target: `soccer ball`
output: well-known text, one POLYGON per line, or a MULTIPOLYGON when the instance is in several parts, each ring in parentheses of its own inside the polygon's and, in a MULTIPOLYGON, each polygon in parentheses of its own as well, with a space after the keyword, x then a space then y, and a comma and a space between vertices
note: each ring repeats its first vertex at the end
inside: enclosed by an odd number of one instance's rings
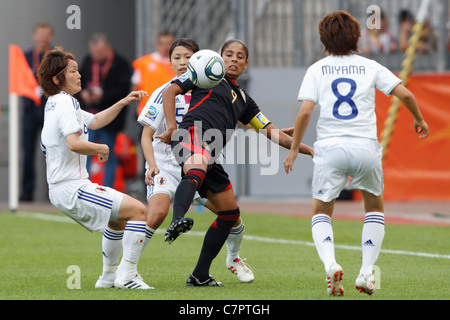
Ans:
POLYGON ((197 52, 192 55, 188 62, 187 69, 188 76, 192 83, 197 86, 201 88, 212 88, 219 84, 225 75, 225 64, 223 60, 220 55, 216 52, 208 49, 204 49, 197 52))

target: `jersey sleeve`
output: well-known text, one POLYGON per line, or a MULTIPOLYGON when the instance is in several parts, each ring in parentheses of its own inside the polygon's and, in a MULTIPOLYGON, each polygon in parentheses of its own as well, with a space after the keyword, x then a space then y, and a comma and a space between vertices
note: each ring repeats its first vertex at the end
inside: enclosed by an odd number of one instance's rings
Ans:
POLYGON ((78 119, 78 116, 72 101, 70 97, 63 97, 58 103, 57 107, 58 109, 58 121, 59 127, 64 137, 66 137, 71 134, 75 133, 83 129, 81 123, 81 119, 78 119))
POLYGON ((267 126, 271 122, 261 113, 260 109, 254 100, 250 96, 246 95, 246 107, 244 112, 239 119, 239 120, 243 125, 250 124, 257 132, 267 126))
POLYGON ((314 72, 311 66, 307 71, 303 79, 299 92, 298 97, 298 101, 308 100, 314 102, 316 105, 318 101, 318 85, 316 80, 314 76, 314 72))
MULTIPOLYGON (((157 131, 157 129, 160 125, 164 118, 164 114, 161 94, 166 86, 160 90, 156 90, 151 96, 142 110, 137 120, 137 122, 144 126, 147 126, 151 128, 155 131, 157 131)), ((171 84, 169 83, 167 86, 171 84)))
POLYGON ((82 113, 85 125, 89 128, 93 122, 95 118, 95 115, 86 111, 81 109, 81 113, 82 113))
POLYGON ((178 85, 182 90, 184 92, 181 94, 184 94, 191 90, 195 89, 196 87, 190 80, 188 77, 187 72, 185 73, 176 79, 175 79, 171 82, 174 83, 178 85))
POLYGON ((376 89, 382 91, 385 95, 389 96, 394 88, 403 81, 396 76, 388 69, 380 64, 377 63, 379 69, 378 70, 376 77, 376 81, 375 85, 376 89))

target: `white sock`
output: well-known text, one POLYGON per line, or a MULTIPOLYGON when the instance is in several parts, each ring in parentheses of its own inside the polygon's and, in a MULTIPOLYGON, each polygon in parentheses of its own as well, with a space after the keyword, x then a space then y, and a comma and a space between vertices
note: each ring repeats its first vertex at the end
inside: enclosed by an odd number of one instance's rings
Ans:
POLYGON ((145 237, 144 244, 143 248, 145 249, 148 244, 152 238, 152 237, 156 230, 153 229, 148 226, 146 226, 145 231, 145 237))
POLYGON ((115 271, 121 255, 122 253, 122 240, 124 232, 123 230, 119 231, 113 230, 108 227, 106 227, 103 234, 102 241, 103 270, 102 278, 107 281, 109 280, 113 281, 115 278, 115 271))
POLYGON ((335 262, 334 241, 333 231, 331 223, 331 217, 325 214, 317 214, 313 216, 312 221, 311 227, 312 231, 312 235, 317 251, 321 260, 324 264, 325 269, 327 272, 331 265, 335 262))
POLYGON ((239 257, 239 252, 242 246, 245 226, 242 222, 241 224, 237 226, 232 228, 228 237, 226 241, 227 251, 227 259, 228 261, 232 261, 239 257))
POLYGON ((382 212, 368 212, 365 217, 365 221, 362 232, 362 266, 360 270, 360 274, 365 274, 368 270, 371 267, 375 264, 378 258, 381 248, 385 232, 384 215, 382 212))
POLYGON ((122 242, 123 246, 123 256, 120 264, 116 272, 123 278, 134 278, 137 272, 137 264, 143 249, 144 242, 145 238, 146 221, 128 221, 125 228, 122 242))

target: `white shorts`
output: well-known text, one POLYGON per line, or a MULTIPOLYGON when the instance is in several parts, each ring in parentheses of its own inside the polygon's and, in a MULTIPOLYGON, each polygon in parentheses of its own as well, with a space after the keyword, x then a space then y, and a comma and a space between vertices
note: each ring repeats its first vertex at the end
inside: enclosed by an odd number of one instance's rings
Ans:
POLYGON ((314 168, 312 187, 313 198, 326 202, 336 199, 344 188, 364 190, 378 196, 382 194, 384 186, 383 181, 382 158, 382 146, 375 140, 369 139, 344 137, 346 138, 331 138, 317 141, 314 145, 315 154, 313 158, 314 168), (347 185, 350 177, 352 181, 347 185))
POLYGON ((103 232, 105 228, 110 220, 117 220, 120 207, 124 194, 108 187, 100 186, 87 180, 75 180, 63 182, 50 186, 49 191, 49 197, 52 204, 59 210, 64 213, 90 231, 103 232))
MULTIPOLYGON (((154 184, 153 186, 147 186, 147 203, 151 196, 160 193, 164 193, 169 195, 171 201, 172 201, 176 190, 182 179, 181 174, 181 169, 178 165, 171 168, 160 168, 160 173, 153 178, 154 184)), ((195 205, 205 205, 207 199, 203 198, 196 191, 192 204, 195 205)))

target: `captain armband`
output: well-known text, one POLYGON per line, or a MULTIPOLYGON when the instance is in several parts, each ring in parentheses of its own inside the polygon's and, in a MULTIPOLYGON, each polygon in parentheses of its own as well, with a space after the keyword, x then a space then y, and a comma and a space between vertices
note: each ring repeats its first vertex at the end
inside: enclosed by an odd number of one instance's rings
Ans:
POLYGON ((260 111, 256 116, 251 119, 249 123, 257 132, 267 126, 270 122, 260 111))

